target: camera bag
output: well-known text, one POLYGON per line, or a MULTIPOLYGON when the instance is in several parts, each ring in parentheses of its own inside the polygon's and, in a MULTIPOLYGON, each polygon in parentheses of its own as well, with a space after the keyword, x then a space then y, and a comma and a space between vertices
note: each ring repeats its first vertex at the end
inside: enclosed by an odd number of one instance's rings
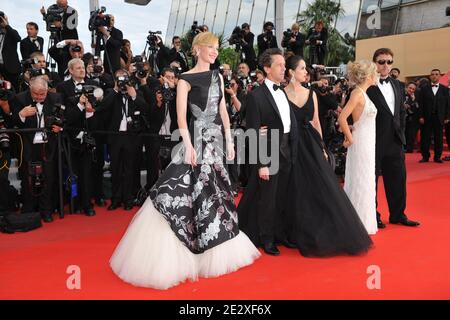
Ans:
POLYGON ((23 214, 9 213, 1 217, 0 215, 0 231, 4 233, 12 234, 16 232, 25 232, 33 230, 42 227, 41 216, 39 212, 33 212, 29 213, 21 213, 23 214))

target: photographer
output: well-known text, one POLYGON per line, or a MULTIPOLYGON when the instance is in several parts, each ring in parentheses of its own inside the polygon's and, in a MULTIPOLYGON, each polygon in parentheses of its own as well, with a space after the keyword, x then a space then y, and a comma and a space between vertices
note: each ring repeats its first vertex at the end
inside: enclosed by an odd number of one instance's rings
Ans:
POLYGON ((109 19, 109 26, 97 26, 97 36, 95 50, 95 55, 100 57, 100 52, 106 49, 104 57, 105 62, 104 66, 105 72, 112 75, 121 68, 121 64, 120 59, 121 55, 120 51, 122 46, 123 37, 123 33, 118 29, 114 27, 115 19, 113 15, 108 15, 109 19))
POLYGON ((5 79, 9 81, 16 90, 18 89, 18 82, 20 71, 20 64, 17 52, 17 45, 21 40, 20 36, 17 31, 10 26, 8 21, 8 17, 3 13, 5 12, 0 11, 0 74, 2 74, 5 79))
POLYGON ((136 171, 140 171, 136 166, 136 157, 140 155, 138 134, 144 130, 144 125, 142 119, 143 114, 146 108, 146 103, 140 93, 136 92, 135 88, 130 82, 130 78, 128 72, 124 70, 118 70, 115 75, 116 79, 114 89, 109 92, 104 99, 101 106, 97 111, 101 112, 107 124, 107 130, 119 133, 108 135, 109 148, 111 159, 112 189, 112 200, 108 210, 115 210, 123 203, 125 210, 132 210, 134 203, 134 196, 133 192, 135 184, 136 171))
POLYGON ((49 27, 57 21, 60 21, 56 27, 59 31, 59 36, 61 37, 58 41, 70 39, 79 39, 77 30, 78 18, 78 14, 76 10, 68 5, 68 0, 57 0, 55 4, 51 5, 46 11, 43 6, 40 11, 43 16, 44 21, 46 21, 48 31, 54 27, 49 27))
POLYGON ((81 59, 84 54, 84 48, 83 44, 80 40, 72 39, 67 39, 56 43, 49 49, 48 54, 57 62, 58 66, 58 73, 61 78, 65 80, 70 79, 70 74, 68 68, 67 70, 68 62, 72 59, 77 58, 81 59))
POLYGON ((303 51, 306 38, 303 34, 299 32, 300 28, 298 23, 294 23, 291 28, 292 29, 287 29, 283 34, 282 47, 286 48, 287 51, 290 51, 294 53, 294 55, 298 55, 303 57, 304 55, 303 51))
POLYGON ((49 92, 56 93, 56 86, 61 83, 61 79, 58 74, 59 73, 48 71, 44 53, 36 51, 31 54, 30 58, 22 62, 24 64, 24 71, 20 79, 20 86, 19 92, 26 91, 29 85, 29 80, 33 77, 41 75, 45 77, 48 82, 49 86, 49 92))
POLYGON ((309 45, 310 60, 309 63, 311 65, 316 64, 321 65, 325 65, 325 56, 327 52, 327 46, 328 32, 324 25, 322 21, 317 21, 314 27, 310 28, 307 35, 306 39, 305 44, 309 45))
POLYGON ((38 51, 43 53, 44 43, 44 39, 38 35, 39 27, 35 22, 28 22, 26 25, 27 33, 27 37, 21 40, 20 45, 20 51, 22 56, 22 60, 28 59, 32 53, 38 51))
POLYGON ((92 169, 93 157, 96 147, 96 143, 89 131, 96 129, 96 123, 99 119, 95 112, 96 105, 101 97, 90 96, 86 92, 86 85, 94 86, 96 84, 84 78, 86 74, 84 63, 81 59, 76 58, 69 61, 68 66, 71 78, 58 85, 57 92, 61 94, 65 108, 65 115, 67 127, 66 131, 70 142, 71 162, 73 173, 78 178, 77 185, 77 195, 75 205, 75 212, 82 212, 88 216, 94 216, 95 214, 90 198, 92 193, 92 169))
POLYGON ((257 39, 258 53, 258 59, 261 54, 267 49, 272 48, 278 48, 277 40, 276 37, 273 32, 274 28, 274 24, 271 21, 264 23, 263 29, 263 33, 259 35, 258 35, 257 39))
POLYGON ((39 211, 44 222, 52 222, 53 202, 52 196, 56 191, 55 187, 58 185, 57 172, 57 138, 55 134, 62 130, 60 124, 55 121, 55 115, 61 102, 59 95, 52 93, 48 93, 48 83, 41 77, 35 77, 30 82, 30 90, 19 94, 15 98, 13 104, 13 116, 16 124, 21 128, 45 128, 48 130, 21 134, 23 142, 23 155, 22 164, 19 169, 19 173, 21 180, 21 191, 23 204, 21 212, 26 213, 39 211))
POLYGON ((323 141, 327 144, 330 140, 334 131, 335 124, 333 118, 334 117, 330 115, 330 111, 334 111, 338 109, 339 103, 336 97, 333 86, 329 86, 329 82, 327 78, 322 78, 316 83, 311 88, 316 92, 318 100, 319 118, 322 130, 323 130, 323 141))
POLYGON ((415 142, 418 130, 420 126, 419 121, 419 105, 415 95, 416 91, 416 85, 413 81, 407 84, 405 95, 405 101, 404 105, 406 112, 405 136, 406 138, 406 153, 412 153, 414 149, 415 142))
POLYGON ((174 36, 172 40, 172 43, 173 47, 169 52, 170 58, 169 62, 171 63, 175 61, 178 62, 181 68, 181 73, 183 73, 189 70, 188 56, 187 55, 182 49, 182 45, 181 38, 178 36, 174 36))
POLYGON ((151 87, 147 86, 141 86, 140 89, 144 94, 148 110, 145 114, 149 125, 148 132, 154 135, 145 139, 147 178, 145 189, 149 190, 158 179, 160 170, 164 170, 170 161, 171 150, 173 146, 173 142, 169 138, 173 131, 178 128, 176 108, 176 79, 175 72, 169 68, 165 68, 162 73, 159 79, 159 85, 151 87))
POLYGON ((83 60, 86 67, 86 78, 92 81, 105 92, 109 89, 114 89, 114 81, 113 76, 105 72, 102 59, 98 56, 94 56, 90 53, 86 53, 83 57, 83 60))
POLYGON ((245 56, 244 62, 248 65, 251 71, 253 71, 257 69, 256 54, 254 48, 254 35, 250 30, 250 25, 247 23, 245 23, 241 26, 243 34, 242 45, 242 50, 245 56))
POLYGON ((131 50, 131 44, 129 40, 125 39, 123 39, 122 44, 120 56, 121 56, 121 69, 128 70, 129 67, 131 63, 131 60, 133 56, 133 54, 131 50))

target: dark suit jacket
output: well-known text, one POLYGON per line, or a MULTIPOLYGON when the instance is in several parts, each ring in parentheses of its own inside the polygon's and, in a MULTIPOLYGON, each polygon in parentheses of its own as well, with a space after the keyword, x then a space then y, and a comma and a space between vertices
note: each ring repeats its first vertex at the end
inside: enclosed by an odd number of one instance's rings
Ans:
MULTIPOLYGON (((37 115, 25 118, 25 123, 22 122, 19 116, 19 112, 25 107, 31 105, 33 101, 29 90, 19 93, 12 101, 13 122, 20 128, 38 128, 38 124, 37 115)), ((23 161, 32 161, 32 148, 35 132, 28 133, 21 133, 23 141, 23 161)), ((54 104, 61 102, 60 95, 53 93, 48 93, 47 97, 43 104, 43 109, 44 119, 48 116, 52 115, 54 104)), ((57 148, 57 144, 56 135, 51 132, 47 132, 48 142, 46 145, 46 156, 53 158, 47 160, 53 160, 56 155, 55 149, 57 148)))
POLYGON ((251 32, 247 33, 249 34, 245 34, 244 39, 247 44, 242 46, 242 50, 245 54, 246 58, 246 61, 252 61, 256 58, 256 54, 254 48, 254 34, 251 32))
POLYGON ((189 70, 188 61, 188 57, 186 53, 184 53, 184 59, 183 56, 178 52, 177 52, 175 48, 171 48, 169 52, 169 65, 174 61, 178 61, 180 64, 181 69, 182 67, 182 73, 183 73, 189 70))
POLYGON ((278 45, 277 40, 275 35, 273 35, 270 42, 265 40, 264 41, 265 33, 262 34, 258 35, 257 39, 258 53, 258 58, 266 49, 271 48, 278 48, 278 45))
MULTIPOLYGON (((149 132, 154 134, 158 134, 165 119, 166 113, 165 115, 166 109, 164 104, 160 107, 157 106, 156 99, 156 92, 161 86, 155 86, 151 87, 148 85, 144 86, 140 86, 139 90, 143 93, 143 96, 146 102, 146 110, 144 114, 149 125, 149 132)), ((170 115, 171 122, 170 127, 170 131, 172 132, 178 128, 176 108, 176 99, 168 104, 168 111, 170 115)))
POLYGON ((5 66, 6 71, 12 74, 16 74, 20 73, 20 63, 19 58, 17 52, 17 43, 20 42, 21 38, 18 32, 9 25, 7 25, 4 40, 3 48, 1 53, 3 58, 4 68, 5 66))
POLYGON ((295 39, 296 41, 292 43, 289 41, 292 39, 283 39, 283 41, 282 46, 293 52, 294 52, 295 55, 299 55, 303 57, 304 55, 303 51, 306 38, 305 35, 299 32, 296 36, 295 39))
MULTIPOLYGON (((279 110, 273 97, 265 83, 248 94, 246 104, 246 123, 247 129, 254 129, 258 134, 258 145, 267 145, 268 154, 269 156, 273 150, 270 150, 272 130, 278 130, 280 140, 277 146, 280 146, 284 128, 279 110), (267 134, 264 138, 259 135, 259 131, 262 126, 267 126, 268 128, 267 134)), ((294 112, 290 109, 291 128, 290 131, 290 139, 292 162, 294 163, 297 153, 297 148, 298 134, 297 123, 294 112)), ((258 150, 258 157, 257 164, 258 168, 265 167, 269 167, 270 164, 263 164, 261 161, 258 150)))
POLYGON ((424 118, 426 122, 431 119, 433 104, 435 103, 436 110, 439 121, 443 124, 445 120, 450 119, 449 91, 446 87, 440 84, 436 95, 434 95, 431 85, 428 84, 422 87, 418 96, 419 110, 419 118, 424 118))
POLYGON ((22 56, 22 60, 28 59, 32 53, 36 51, 43 52, 44 43, 44 39, 43 38, 38 36, 37 40, 40 46, 40 49, 37 48, 35 44, 31 41, 29 37, 23 38, 20 42, 20 51, 22 56))
MULTIPOLYGON (((104 57, 103 62, 105 72, 113 75, 117 70, 121 69, 120 59, 121 55, 121 50, 123 38, 123 33, 118 29, 113 27, 110 31, 110 38, 106 42, 106 52, 109 58, 111 65, 112 70, 111 71, 110 66, 106 56, 104 57)), ((100 35, 97 39, 97 46, 96 55, 100 55, 100 50, 105 50, 105 46, 101 44, 103 44, 103 39, 102 41, 100 35)))
POLYGON ((406 144, 405 133, 405 119, 404 98, 404 94, 401 90, 399 82, 400 81, 389 78, 393 88, 395 97, 395 107, 394 116, 391 112, 387 103, 378 86, 372 86, 367 90, 367 94, 376 107, 377 108, 376 125, 376 152, 378 160, 382 155, 382 150, 386 147, 386 143, 395 142, 402 145, 406 144))

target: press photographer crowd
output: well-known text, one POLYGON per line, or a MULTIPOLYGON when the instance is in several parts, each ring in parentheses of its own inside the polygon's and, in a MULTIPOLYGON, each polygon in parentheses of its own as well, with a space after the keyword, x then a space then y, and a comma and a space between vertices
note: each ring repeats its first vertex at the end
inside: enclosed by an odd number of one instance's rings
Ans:
MULTIPOLYGON (((176 94, 178 76, 195 66, 195 57, 182 46, 182 35, 173 37, 170 49, 164 44, 159 31, 149 31, 144 52, 136 56, 131 49, 132 45, 119 29, 121 23, 102 8, 91 13, 88 27, 92 34, 92 43, 88 45, 79 40, 76 22, 78 13, 63 0, 57 0, 55 5, 40 10, 49 36, 43 36, 36 22, 26 23, 26 37, 21 38, 19 32, 11 27, 7 13, 0 13, 0 215, 9 212, 38 213, 44 222, 52 222, 54 214, 65 215, 60 209, 89 216, 96 215, 94 206, 106 206, 110 212, 122 207, 125 211, 141 205, 148 192, 170 161, 171 151, 176 143, 169 138, 177 127, 176 94), (9 181, 12 158, 17 165, 20 190, 16 190, 9 181), (146 171, 145 183, 141 183, 141 170, 146 171), (106 171, 110 172, 111 182, 104 175, 106 171)), ((285 59, 294 55, 307 56, 308 79, 302 85, 315 91, 318 99, 319 116, 323 139, 330 162, 338 176, 344 176, 346 149, 343 145, 344 137, 336 122, 353 88, 338 67, 326 66, 328 28, 319 20, 308 30, 302 30, 297 22, 283 33, 282 43, 285 59)), ((419 149, 425 162, 429 160, 431 140, 434 145, 434 161, 441 163, 445 130, 447 145, 450 140, 450 110, 448 89, 439 83, 441 71, 432 67, 429 78, 419 78, 412 82, 404 83, 404 107, 406 111, 406 153, 419 149), (420 130, 420 145, 416 139, 420 130)), ((265 22, 262 33, 256 39, 248 22, 236 27, 228 40, 240 55, 235 68, 218 60, 210 68, 220 70, 224 80, 225 98, 232 129, 246 129, 246 95, 265 82, 265 69, 259 66, 258 58, 268 48, 278 48, 273 22, 265 22)), ((246 187, 249 173, 248 164, 229 164, 230 177, 235 195, 246 187)), ((197 34, 209 30, 207 25, 199 25, 195 20, 186 38, 190 44, 197 34)), ((390 76, 395 79, 399 77, 400 69, 393 68, 390 76)), ((283 87, 291 81, 287 74, 283 87)))

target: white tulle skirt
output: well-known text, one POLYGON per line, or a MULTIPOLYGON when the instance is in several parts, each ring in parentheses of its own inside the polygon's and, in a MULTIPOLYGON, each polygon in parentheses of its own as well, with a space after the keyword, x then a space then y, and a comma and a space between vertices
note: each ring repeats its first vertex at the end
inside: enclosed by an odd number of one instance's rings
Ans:
POLYGON ((167 289, 188 280, 195 281, 200 277, 215 277, 235 271, 240 268, 249 265, 260 256, 260 253, 246 235, 241 231, 236 237, 208 250, 201 254, 194 254, 176 237, 168 222, 155 208, 149 197, 131 222, 127 230, 110 259, 110 265, 115 274, 126 282, 139 287, 149 287, 157 289, 167 289))

